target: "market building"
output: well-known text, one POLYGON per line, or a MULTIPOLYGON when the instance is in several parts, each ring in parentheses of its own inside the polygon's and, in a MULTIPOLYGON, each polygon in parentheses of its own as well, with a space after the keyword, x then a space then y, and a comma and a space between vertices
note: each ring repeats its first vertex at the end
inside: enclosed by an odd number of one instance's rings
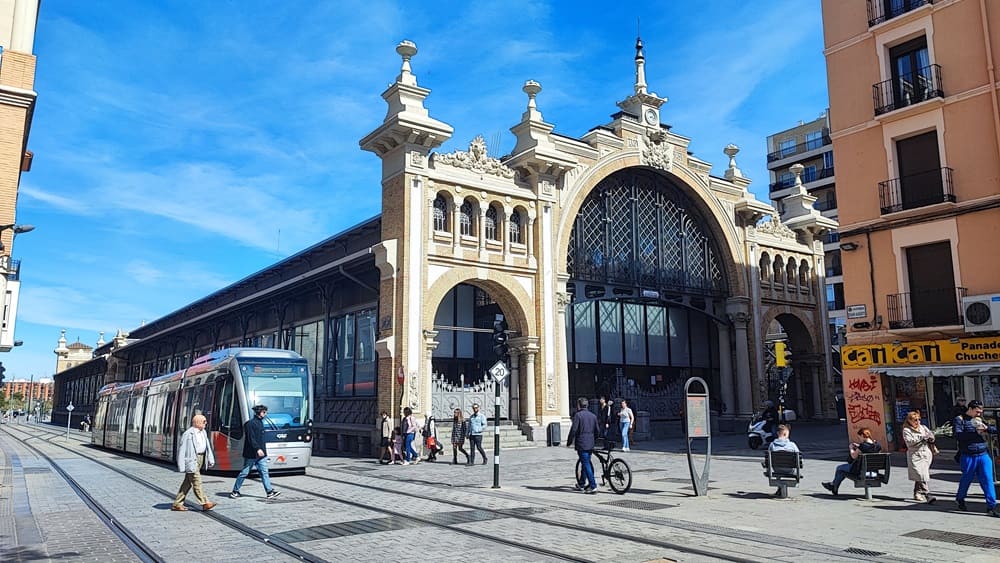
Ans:
MULTIPOLYGON (((375 422, 383 409, 397 416, 403 406, 441 417, 475 401, 492 414, 498 385, 501 414, 507 429, 541 441, 549 424, 568 425, 572 398, 605 396, 627 398, 640 413, 639 434, 658 436, 679 432, 684 382, 693 375, 708 381, 719 426, 737 429, 768 395, 764 374, 763 331, 776 319, 787 329, 803 417, 835 418, 834 385, 827 353, 830 346, 825 305, 823 237, 837 224, 820 213, 798 175, 790 191, 783 220, 769 204, 756 200, 736 163, 738 146, 719 147, 729 160, 721 177, 710 174, 712 165, 688 152, 690 140, 663 124, 668 101, 647 89, 643 44, 636 42, 633 87, 608 121, 577 139, 560 134, 542 118, 542 84, 524 82, 525 103, 510 153, 494 159, 481 135, 471 139, 467 150, 436 152, 454 130, 423 107, 430 91, 419 84, 411 66, 417 46, 406 40, 396 47, 402 61, 397 79, 381 94, 388 107, 384 117, 359 144, 382 161, 381 214, 169 315, 138 328, 96 349, 94 360, 66 370, 57 377, 68 383, 103 376, 103 382, 139 380, 189 365, 193 358, 217 348, 243 345, 293 349, 307 357, 312 372, 317 449, 369 454, 377 440, 375 422), (486 373, 499 357, 507 361, 511 375, 498 382, 486 373)), ((66 403, 57 392, 56 419, 66 403)))
POLYGON ((1000 96, 993 62, 1000 57, 1000 6, 983 0, 885 2, 869 0, 823 0, 823 11, 833 148, 838 162, 837 185, 848 344, 842 350, 849 430, 870 426, 880 438, 900 447, 901 422, 909 410, 919 410, 932 428, 947 423, 957 397, 983 399, 989 411, 1000 406, 1000 365, 997 361, 997 336, 1000 332, 1000 251, 994 242, 1000 235, 1000 96))

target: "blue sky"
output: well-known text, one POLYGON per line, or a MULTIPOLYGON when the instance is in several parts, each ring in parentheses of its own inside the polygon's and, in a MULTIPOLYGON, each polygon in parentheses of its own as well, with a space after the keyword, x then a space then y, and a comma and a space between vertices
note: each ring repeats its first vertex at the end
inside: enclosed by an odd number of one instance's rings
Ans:
POLYGON ((1 358, 14 378, 52 376, 59 330, 66 328, 68 340, 94 345, 101 330, 108 340, 118 328, 127 331, 162 316, 367 218, 380 211, 380 161, 357 142, 381 122, 387 107, 379 95, 400 71, 396 43, 408 38, 419 46, 412 70, 431 93, 425 104, 433 117, 454 126, 454 135, 439 151, 464 150, 475 136, 501 140, 489 153, 503 155, 513 148, 512 128, 525 110, 524 80, 540 81, 539 108, 558 133, 575 137, 609 121, 618 101, 633 93, 636 17, 640 17, 649 90, 668 98, 661 119, 692 141, 691 149, 720 175, 728 163, 721 149, 732 141, 742 148, 737 160, 759 198, 767 201, 766 136, 817 116, 828 106, 819 0, 664 2, 448 2, 200 0, 79 2, 44 0, 35 38, 37 105, 28 146, 35 154, 32 172, 23 175, 16 219, 37 229, 16 239, 13 257, 22 259, 22 290, 15 336, 25 344, 1 358))

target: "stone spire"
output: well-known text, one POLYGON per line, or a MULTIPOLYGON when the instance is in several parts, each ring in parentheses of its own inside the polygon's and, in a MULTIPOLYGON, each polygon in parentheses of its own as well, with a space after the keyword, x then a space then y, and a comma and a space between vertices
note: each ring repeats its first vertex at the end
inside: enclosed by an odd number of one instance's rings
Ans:
POLYGON ((534 80, 527 80, 521 90, 528 96, 527 110, 522 114, 522 121, 510 129, 515 136, 516 143, 511 156, 503 162, 508 166, 520 171, 523 179, 528 182, 540 197, 554 198, 554 189, 559 183, 562 176, 565 172, 575 166, 576 162, 566 158, 565 154, 557 149, 552 137, 554 125, 543 122, 542 114, 537 107, 536 97, 542 90, 542 86, 534 80))
POLYGON ((635 63, 636 71, 635 94, 647 94, 647 87, 644 68, 645 62, 643 51, 643 45, 641 37, 637 37, 635 63))
POLYGON ((817 238, 829 230, 835 229, 838 225, 837 221, 824 216, 812 206, 818 198, 809 194, 802 182, 802 173, 805 167, 797 162, 788 168, 795 176, 795 181, 793 194, 783 198, 784 212, 782 216, 782 222, 792 230, 817 238))
POLYGON ((397 44, 396 51, 402 59, 401 69, 396 81, 383 92, 382 96, 389 106, 382 124, 360 141, 361 148, 374 152, 384 160, 383 177, 391 170, 399 170, 403 164, 405 153, 416 152, 424 156, 450 138, 454 129, 449 125, 430 117, 428 111, 422 104, 431 91, 418 86, 416 76, 412 73, 411 60, 418 52, 415 44, 407 39, 397 44), (391 155, 392 163, 384 161, 391 155))
POLYGON ((106 343, 103 336, 104 336, 104 332, 102 331, 100 332, 99 333, 99 338, 96 344, 96 348, 100 348, 102 346, 106 343))
POLYGON ((69 351, 67 347, 67 341, 65 337, 66 330, 62 328, 60 337, 58 340, 57 347, 53 352, 58 356, 66 355, 69 351))

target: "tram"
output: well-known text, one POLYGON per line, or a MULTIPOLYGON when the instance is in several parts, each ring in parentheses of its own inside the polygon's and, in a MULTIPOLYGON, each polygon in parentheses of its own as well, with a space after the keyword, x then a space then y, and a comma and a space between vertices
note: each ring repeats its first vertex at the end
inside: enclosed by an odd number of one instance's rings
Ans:
POLYGON ((188 368, 134 383, 108 384, 99 391, 92 429, 92 444, 160 460, 174 461, 182 433, 189 427, 192 416, 200 413, 207 417, 206 427, 216 459, 215 471, 239 471, 243 464, 243 425, 252 415, 252 407, 261 403, 269 408, 263 420, 268 454, 268 467, 271 472, 303 472, 310 462, 312 443, 312 386, 306 360, 293 351, 257 348, 232 348, 212 352, 195 360, 188 368))

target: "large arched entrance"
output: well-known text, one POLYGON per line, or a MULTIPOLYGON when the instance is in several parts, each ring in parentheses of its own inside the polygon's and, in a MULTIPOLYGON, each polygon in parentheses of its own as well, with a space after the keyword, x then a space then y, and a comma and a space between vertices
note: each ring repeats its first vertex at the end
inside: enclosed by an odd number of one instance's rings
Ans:
POLYGON ((681 409, 684 381, 692 375, 708 380, 717 398, 720 382, 720 353, 729 354, 728 331, 720 344, 720 325, 725 325, 725 301, 729 293, 719 247, 706 226, 706 219, 682 188, 662 174, 643 168, 628 168, 609 175, 592 190, 580 208, 571 231, 567 261, 567 291, 574 296, 566 316, 568 373, 570 396, 630 398, 638 409, 649 411, 654 420, 677 417, 681 409))

